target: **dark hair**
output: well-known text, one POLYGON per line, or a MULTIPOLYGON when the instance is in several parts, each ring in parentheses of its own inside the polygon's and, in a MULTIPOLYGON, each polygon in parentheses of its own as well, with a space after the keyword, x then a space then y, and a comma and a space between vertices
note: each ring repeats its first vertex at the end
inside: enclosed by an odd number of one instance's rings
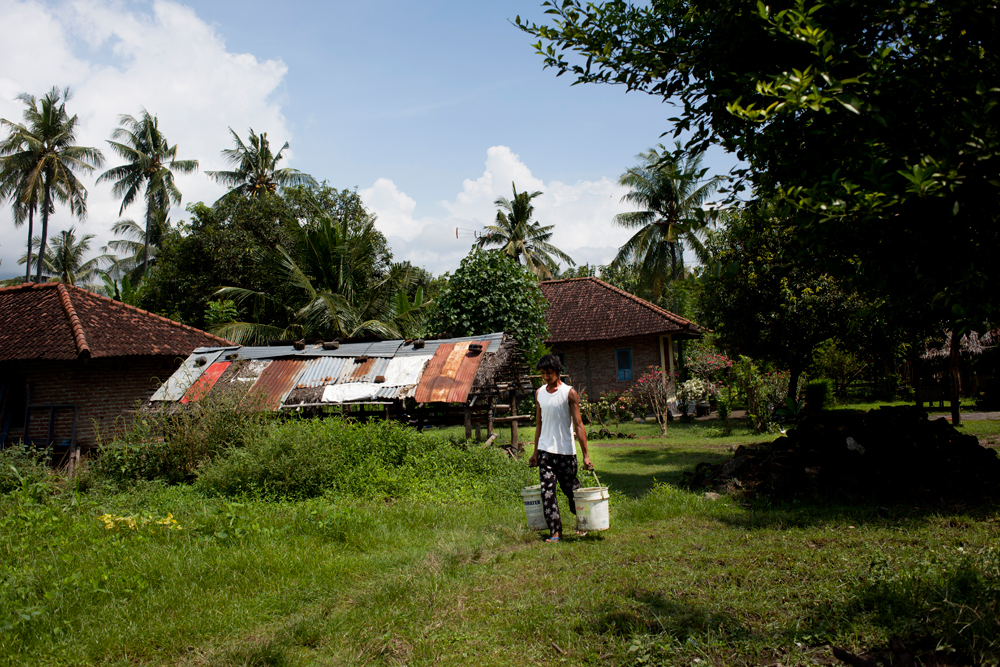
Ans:
POLYGON ((547 354, 540 359, 536 365, 536 370, 546 370, 560 373, 562 369, 562 363, 559 357, 554 354, 547 354))

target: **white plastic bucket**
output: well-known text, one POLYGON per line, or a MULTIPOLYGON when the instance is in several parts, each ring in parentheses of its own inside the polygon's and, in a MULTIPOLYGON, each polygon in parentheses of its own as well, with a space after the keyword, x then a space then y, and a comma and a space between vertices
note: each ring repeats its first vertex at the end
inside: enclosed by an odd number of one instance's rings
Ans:
POLYGON ((597 531, 608 530, 610 526, 609 515, 609 493, 607 487, 578 488, 573 494, 577 512, 577 529, 584 531, 597 531))
POLYGON ((521 491, 529 529, 532 530, 544 530, 548 528, 543 512, 540 485, 525 486, 521 491))

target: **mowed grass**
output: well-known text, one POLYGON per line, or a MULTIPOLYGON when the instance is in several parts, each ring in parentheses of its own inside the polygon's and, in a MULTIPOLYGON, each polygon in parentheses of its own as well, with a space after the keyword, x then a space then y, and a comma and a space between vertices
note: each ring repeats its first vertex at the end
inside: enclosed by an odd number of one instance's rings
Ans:
POLYGON ((723 461, 735 445, 769 439, 739 431, 722 438, 713 422, 671 425, 669 437, 593 442, 592 454, 602 482, 612 488, 610 531, 548 545, 527 529, 516 488, 504 496, 457 504, 324 497, 300 502, 230 501, 203 497, 191 488, 146 483, 123 492, 50 493, 26 488, 0 498, 0 607, 17 612, 0 632, 0 665, 503 665, 544 664, 635 665, 805 665, 830 663, 830 643, 858 651, 887 643, 889 635, 935 634, 987 663, 1000 660, 999 633, 983 630, 998 617, 965 594, 958 577, 980 572, 974 588, 989 600, 1000 592, 1000 576, 988 569, 1000 534, 1000 513, 996 506, 839 506, 826 504, 717 501, 677 488, 681 473, 700 461, 723 461), (139 518, 135 531, 114 517, 139 518), (107 530, 102 515, 110 515, 115 528, 107 530))

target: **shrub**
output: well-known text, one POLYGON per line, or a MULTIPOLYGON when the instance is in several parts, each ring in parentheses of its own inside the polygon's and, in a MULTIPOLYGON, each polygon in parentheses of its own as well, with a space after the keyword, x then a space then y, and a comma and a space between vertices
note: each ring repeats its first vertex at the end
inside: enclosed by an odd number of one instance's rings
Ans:
POLYGON ((435 332, 448 332, 455 336, 471 336, 503 331, 513 333, 531 368, 546 351, 543 343, 548 334, 545 316, 548 304, 541 292, 535 275, 501 251, 486 251, 474 249, 461 263, 431 307, 428 327, 435 332))
POLYGON ((173 413, 147 413, 136 417, 125 430, 115 433, 110 443, 102 443, 99 433, 98 443, 101 447, 99 456, 91 465, 91 470, 99 478, 117 482, 158 479, 173 484, 194 481, 199 466, 226 450, 243 446, 260 434, 267 423, 277 419, 273 412, 241 406, 237 397, 222 395, 209 396, 179 412, 173 413))
POLYGON ((509 492, 525 484, 530 476, 526 467, 505 457, 494 448, 472 447, 421 434, 394 422, 376 421, 360 424, 336 416, 321 420, 294 420, 270 429, 265 435, 206 464, 199 472, 197 487, 207 494, 215 495, 297 499, 315 497, 330 492, 340 495, 368 498, 377 497, 464 500, 509 492))
POLYGON ((633 389, 640 405, 645 405, 655 416, 663 436, 667 435, 667 429, 669 402, 671 391, 670 385, 676 381, 676 375, 672 378, 661 367, 651 366, 636 382, 633 389))
POLYGON ((723 431, 723 435, 729 436, 732 430, 731 417, 731 397, 732 391, 731 387, 720 387, 717 396, 717 404, 718 420, 722 425, 723 431))
POLYGON ((722 379, 732 367, 732 361, 724 355, 716 351, 707 343, 703 341, 694 341, 689 343, 685 352, 685 366, 691 374, 707 383, 722 379))
POLYGON ((32 448, 18 444, 10 446, 0 451, 0 494, 8 493, 45 480, 49 475, 49 470, 46 464, 47 452, 40 452, 32 448))
POLYGON ((835 389, 835 384, 833 380, 826 378, 822 378, 809 381, 805 386, 804 391, 804 400, 807 409, 814 412, 822 410, 831 405, 835 389))

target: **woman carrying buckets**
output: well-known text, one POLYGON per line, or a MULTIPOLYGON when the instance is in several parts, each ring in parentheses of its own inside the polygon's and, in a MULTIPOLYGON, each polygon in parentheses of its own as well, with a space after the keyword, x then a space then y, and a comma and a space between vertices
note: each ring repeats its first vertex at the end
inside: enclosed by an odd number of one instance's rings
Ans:
POLYGON ((577 391, 560 381, 561 361, 555 354, 547 354, 536 365, 545 384, 536 392, 536 416, 535 449, 529 460, 529 466, 539 466, 542 503, 545 520, 550 532, 547 542, 558 542, 562 534, 562 524, 556 497, 556 481, 568 499, 570 511, 576 514, 574 491, 582 486, 577 477, 578 468, 574 436, 580 441, 585 469, 592 470, 585 431, 580 413, 580 400, 577 391))

